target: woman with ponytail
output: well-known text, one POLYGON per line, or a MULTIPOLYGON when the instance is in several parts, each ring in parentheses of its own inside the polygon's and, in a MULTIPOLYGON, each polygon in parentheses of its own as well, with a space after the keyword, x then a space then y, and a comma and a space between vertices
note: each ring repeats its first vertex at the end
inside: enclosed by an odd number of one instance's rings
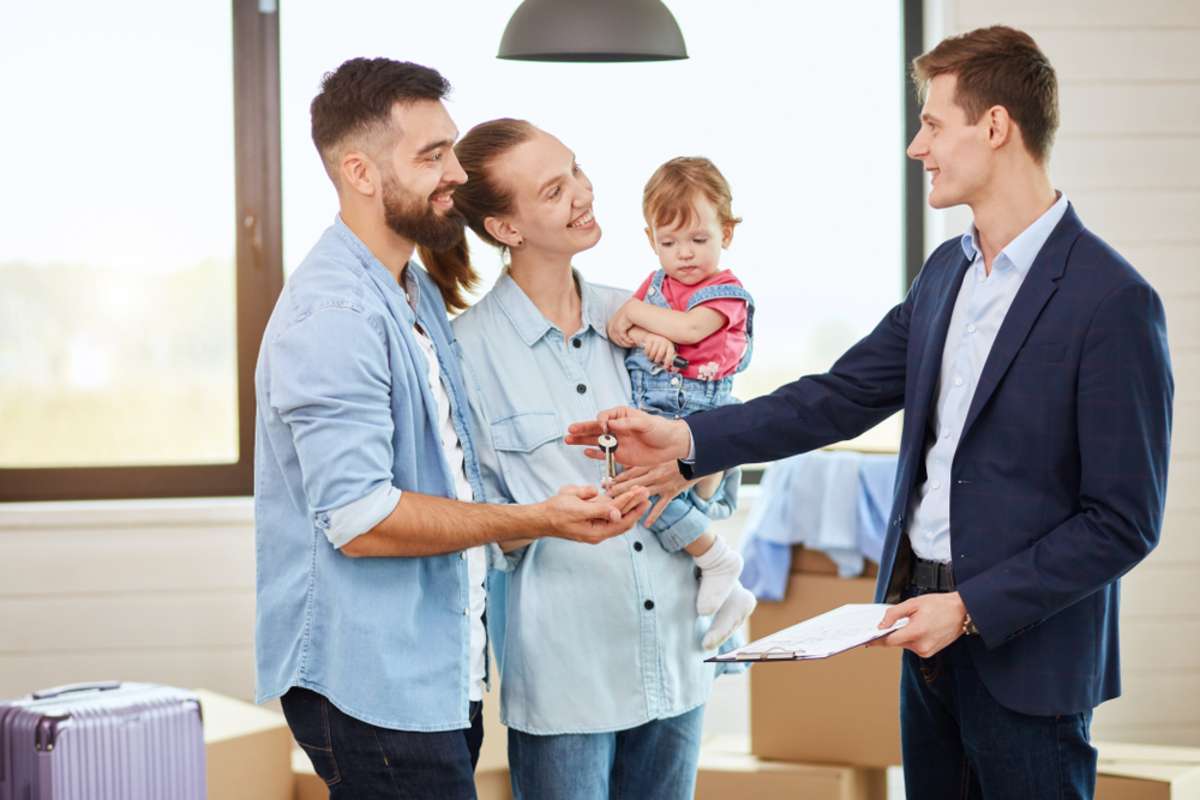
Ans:
MULTIPOLYGON (((695 613, 697 585, 690 556, 665 550, 641 525, 592 549, 545 538, 498 555, 489 589, 488 618, 502 675, 502 718, 509 727, 509 754, 514 794, 519 799, 692 798, 703 716, 715 671, 700 643, 711 622, 695 613)), ((569 422, 630 401, 631 389, 622 349, 607 340, 606 322, 631 293, 587 282, 570 264, 573 256, 594 246, 602 234, 593 213, 593 186, 564 143, 522 120, 500 119, 475 126, 454 148, 468 180, 455 189, 454 204, 483 242, 500 250, 508 263, 490 293, 453 322, 472 388, 472 401, 483 482, 488 502, 529 503, 549 497, 561 482, 598 485, 603 477, 596 463, 561 441, 569 422)), ((458 250, 430 255, 432 274, 465 275, 472 269, 464 246, 458 250)), ((671 466, 646 481, 651 493, 672 497, 690 488, 671 466)), ((689 541, 709 523, 706 515, 694 507, 672 523, 681 539, 689 541)))

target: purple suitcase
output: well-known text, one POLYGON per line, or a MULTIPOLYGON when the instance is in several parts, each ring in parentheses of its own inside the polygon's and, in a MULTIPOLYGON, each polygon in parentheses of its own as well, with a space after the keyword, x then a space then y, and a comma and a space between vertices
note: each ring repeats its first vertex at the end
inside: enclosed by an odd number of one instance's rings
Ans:
POLYGON ((27 698, 0 703, 0 800, 206 800, 205 752, 199 699, 184 690, 149 684, 107 682, 65 686, 38 692, 27 698))

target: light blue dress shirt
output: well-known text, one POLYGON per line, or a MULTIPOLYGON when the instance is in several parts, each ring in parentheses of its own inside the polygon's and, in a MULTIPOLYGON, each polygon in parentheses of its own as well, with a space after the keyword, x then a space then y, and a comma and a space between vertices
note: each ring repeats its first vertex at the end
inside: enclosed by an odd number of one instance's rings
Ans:
MULTIPOLYGON (((682 714, 706 702, 716 670, 699 644, 709 619, 697 617, 694 561, 685 553, 669 552, 642 526, 595 546, 545 537, 497 562, 505 572, 493 574, 489 584, 488 624, 501 670, 502 720, 512 728, 531 734, 597 733, 615 731, 682 714)), ((582 298, 582 329, 565 339, 505 271, 487 295, 453 322, 473 386, 478 451, 486 499, 491 502, 534 503, 553 495, 564 484, 599 484, 603 466, 562 441, 569 422, 594 418, 603 409, 630 403, 631 386, 624 362, 626 351, 608 342, 605 321, 631 295, 627 291, 590 285, 576 275, 582 298)), ((706 517, 695 509, 676 524, 708 526, 706 517)))
POLYGON ((439 291, 427 274, 413 263, 404 270, 404 288, 339 218, 324 234, 285 285, 265 331, 256 372, 255 510, 257 578, 257 699, 261 703, 297 686, 317 691, 350 716, 381 727, 411 731, 455 730, 469 726, 470 614, 466 552, 419 558, 349 558, 336 549, 375 526, 395 508, 402 491, 455 498, 455 482, 440 439, 437 405, 428 380, 428 365, 413 328, 417 322, 433 342, 454 428, 463 447, 465 472, 476 499, 483 495, 470 431, 460 363, 439 291))
POLYGON ((915 497, 908 533, 913 551, 919 558, 947 563, 951 561, 950 474, 960 435, 981 373, 1001 325, 1035 258, 1067 210, 1068 199, 1060 193, 1058 200, 994 258, 990 275, 986 272, 974 225, 961 239, 962 249, 971 262, 962 282, 947 332, 943 351, 936 405, 930 421, 933 438, 925 457, 926 478, 915 497))

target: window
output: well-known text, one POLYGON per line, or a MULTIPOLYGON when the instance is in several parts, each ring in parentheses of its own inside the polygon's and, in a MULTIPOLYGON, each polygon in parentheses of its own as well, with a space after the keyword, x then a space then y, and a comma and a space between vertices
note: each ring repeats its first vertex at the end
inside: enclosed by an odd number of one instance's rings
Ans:
MULTIPOLYGON (((381 54, 437 67, 456 87, 448 106, 461 130, 498 115, 523 116, 564 139, 595 182, 603 240, 576 263, 592 281, 633 288, 656 265, 642 233, 640 190, 654 167, 671 156, 698 153, 711 157, 731 180, 737 213, 746 218, 726 259, 757 299, 755 360, 734 389, 746 399, 804 373, 822 370, 896 302, 921 260, 921 170, 903 167, 904 130, 916 128, 910 90, 897 69, 920 50, 920 3, 787 4, 750 0, 734 8, 694 3, 673 4, 692 57, 689 61, 645 64, 538 64, 495 60, 500 35, 517 1, 460 0, 418 5, 347 0, 336 9, 297 3, 276 14, 272 0, 184 5, 123 0, 98 6, 78 1, 44 8, 27 4, 9 12, 0 34, 0 61, 17 123, 0 127, 8 191, 0 195, 0 501, 249 494, 252 490, 253 372, 259 341, 287 268, 296 266, 336 212, 336 198, 309 139, 308 105, 324 73, 352 56, 381 54)), ((472 250, 486 290, 501 270, 498 254, 476 241, 472 250)), ((858 444, 896 446, 899 429, 893 419, 858 444)))
MULTIPOLYGON (((588 280, 634 289, 657 264, 643 234, 642 186, 659 163, 680 154, 712 157, 732 185, 735 212, 745 219, 722 263, 734 270, 757 300, 754 363, 736 381, 735 394, 746 400, 806 373, 824 371, 841 352, 871 329, 904 291, 904 101, 912 95, 898 73, 904 57, 902 4, 865 3, 787 4, 762 0, 729 5, 677 2, 670 5, 688 42, 689 61, 621 64, 556 64, 496 60, 499 38, 516 3, 451 1, 432 4, 381 4, 371 0, 346 0, 335 15, 320 6, 287 6, 281 20, 285 270, 295 268, 336 213, 336 197, 310 140, 308 106, 325 72, 356 55, 385 55, 436 67, 455 87, 447 105, 462 134, 478 122, 505 115, 526 118, 565 141, 593 181, 603 240, 575 261, 588 280)), ((486 292, 501 270, 498 254, 471 236, 472 256, 486 292)), ((900 438, 895 418, 856 444, 895 448, 900 438)))
POLYGON ((116 0, 110 3, 24 4, 9 11, 0 34, 0 66, 18 123, 0 127, 0 146, 7 155, 5 191, 0 196, 0 420, 0 500, 241 494, 251 490, 253 414, 252 369, 259 336, 279 283, 278 222, 270 220, 270 134, 277 95, 268 78, 275 74, 274 16, 258 14, 257 3, 166 5, 145 0, 116 0))

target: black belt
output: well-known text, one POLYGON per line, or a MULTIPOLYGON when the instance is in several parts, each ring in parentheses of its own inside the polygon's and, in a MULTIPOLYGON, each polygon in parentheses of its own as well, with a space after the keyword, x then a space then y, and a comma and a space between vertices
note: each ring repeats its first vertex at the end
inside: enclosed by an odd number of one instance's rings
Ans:
POLYGON ((955 584, 951 564, 917 558, 913 558, 910 583, 913 586, 926 591, 946 592, 953 591, 955 584))

